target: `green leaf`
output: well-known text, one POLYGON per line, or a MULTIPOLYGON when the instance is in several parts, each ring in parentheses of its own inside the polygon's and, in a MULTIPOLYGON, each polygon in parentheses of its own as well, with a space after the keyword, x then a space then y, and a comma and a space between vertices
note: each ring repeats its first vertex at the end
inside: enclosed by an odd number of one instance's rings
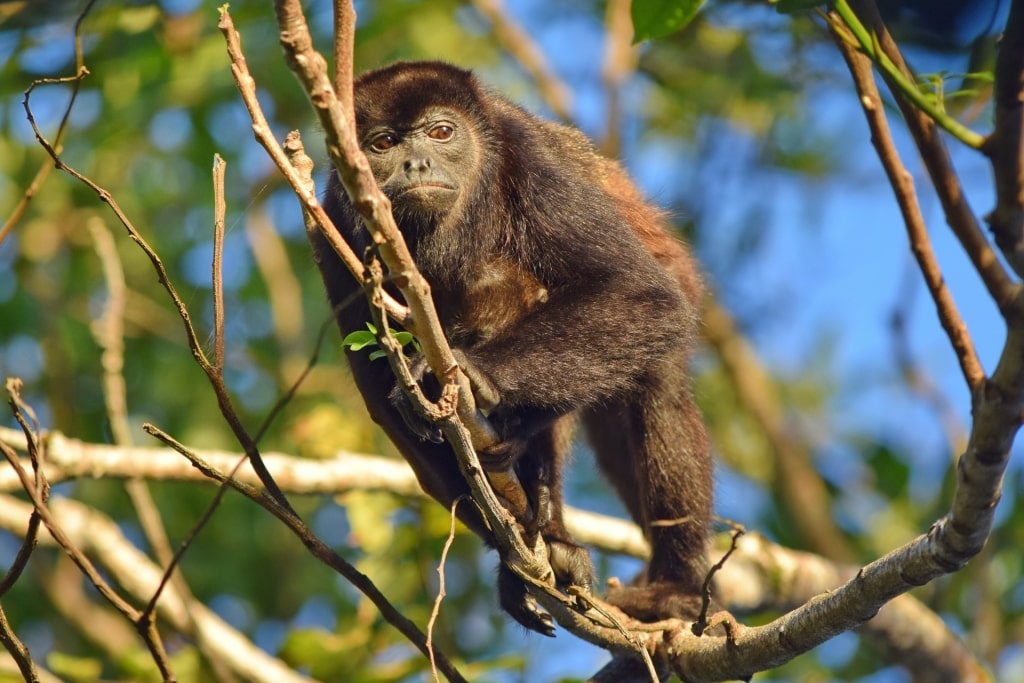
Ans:
POLYGON ((650 39, 664 37, 679 31, 690 23, 704 3, 704 0, 634 0, 631 10, 634 29, 634 44, 650 39))
MULTIPOLYGON (((343 346, 354 352, 359 351, 369 347, 378 345, 376 337, 377 332, 375 326, 370 323, 366 323, 367 330, 360 330, 349 333, 342 341, 343 346)), ((399 331, 389 328, 389 334, 397 340, 403 348, 411 343, 416 351, 421 351, 420 347, 413 334, 407 331, 399 331)), ((383 349, 376 349, 369 354, 370 361, 387 356, 383 349)))
POLYGON ((377 342, 374 332, 362 331, 356 331, 346 335, 342 342, 343 347, 348 348, 353 351, 359 351, 368 346, 375 345, 377 342))

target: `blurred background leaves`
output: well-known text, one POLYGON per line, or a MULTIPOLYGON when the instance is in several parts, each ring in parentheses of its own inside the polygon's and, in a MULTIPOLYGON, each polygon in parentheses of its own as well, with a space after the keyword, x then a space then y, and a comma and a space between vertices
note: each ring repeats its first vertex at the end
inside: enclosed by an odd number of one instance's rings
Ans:
MULTIPOLYGON (((948 501, 950 469, 970 406, 951 354, 919 285, 913 285, 901 226, 889 190, 870 151, 849 80, 820 26, 807 14, 782 15, 764 3, 715 1, 684 30, 638 48, 636 71, 614 86, 605 78, 605 3, 508 2, 507 16, 522 25, 571 94, 572 120, 623 162, 693 244, 712 288, 765 363, 779 415, 827 494, 828 510, 794 510, 762 427, 745 409, 714 351, 701 350, 694 382, 720 457, 718 511, 791 547, 816 550, 794 517, 817 514, 834 520, 853 559, 864 562, 925 530, 948 501), (929 379, 932 395, 917 390, 894 348, 899 341, 929 379), (895 310, 908 322, 898 331, 889 323, 895 310), (935 393, 949 409, 935 410, 935 393)), ((211 326, 212 195, 210 173, 214 152, 228 160, 225 271, 229 386, 253 429, 305 366, 328 314, 295 201, 256 143, 228 67, 214 3, 195 0, 98 2, 81 27, 87 75, 71 113, 62 158, 112 193, 164 260, 201 330, 211 326)), ((100 381, 100 352, 91 330, 108 294, 88 226, 99 224, 114 232, 128 287, 125 366, 130 420, 137 443, 151 444, 138 427, 149 420, 193 447, 230 449, 235 446, 149 263, 91 191, 63 175, 52 172, 0 246, 0 374, 20 377, 43 425, 89 442, 111 441, 100 381)), ((421 680, 429 665, 348 586, 307 554, 279 524, 239 496, 230 495, 184 557, 183 571, 195 595, 266 650, 327 681, 421 680)), ((292 497, 302 515, 419 625, 429 617, 449 514, 434 503, 378 493, 340 496, 292 497)), ((497 612, 493 595, 495 557, 464 533, 456 541, 446 567, 448 593, 434 640, 469 663, 462 669, 471 680, 569 680, 593 671, 606 655, 562 633, 556 642, 525 635, 497 612)), ((400 59, 441 58, 476 69, 485 81, 534 112, 554 116, 536 83, 496 36, 492 20, 477 5, 451 0, 358 2, 357 70, 400 59)), ((1011 469, 990 547, 966 571, 918 591, 1006 681, 1024 681, 1024 583, 1020 582, 1024 521, 1019 464, 1011 469)), ((32 79, 74 74, 73 30, 81 2, 0 2, 0 218, 7 219, 47 158, 34 140, 21 104, 32 79)), ((157 680, 140 643, 83 632, 48 592, 83 590, 56 552, 39 552, 3 607, 38 659, 66 680, 157 680)), ((348 377, 336 335, 329 333, 318 364, 261 446, 319 459, 340 449, 392 454, 392 448, 370 422, 348 377)), ((946 75, 955 91, 963 74, 986 71, 1005 1, 883 3, 895 30, 921 72, 946 75)), ((265 110, 279 138, 298 128, 318 164, 321 188, 326 160, 307 103, 282 62, 269 3, 243 0, 230 6, 265 110)), ((854 634, 847 634, 759 680, 907 681, 854 634)), ((984 359, 991 362, 1002 333, 997 319, 921 184, 938 251, 984 359)), ((183 539, 214 495, 213 487, 159 481, 152 486, 172 543, 183 539)), ((145 545, 120 482, 82 479, 56 490, 111 514, 131 539, 145 545)), ((570 476, 570 500, 581 507, 622 514, 582 449, 570 476)), ((31 108, 44 135, 54 136, 72 90, 65 83, 33 90, 31 108)), ((981 160, 953 151, 980 213, 991 205, 991 188, 981 160)), ((187 642, 179 642, 173 652, 180 680, 206 680, 211 674, 187 642)), ((956 110, 982 131, 991 118, 983 79, 956 110)), ((330 53, 330 2, 305 3, 321 50, 330 53)), ((640 566, 633 560, 601 558, 599 572, 627 577, 640 566)), ((19 541, 7 533, 0 538, 0 562, 10 563, 19 541)))

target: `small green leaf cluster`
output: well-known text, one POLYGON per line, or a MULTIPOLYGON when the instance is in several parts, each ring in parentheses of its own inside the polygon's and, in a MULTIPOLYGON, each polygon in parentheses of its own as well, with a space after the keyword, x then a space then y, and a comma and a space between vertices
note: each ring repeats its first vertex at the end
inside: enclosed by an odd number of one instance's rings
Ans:
MULTIPOLYGON (((366 322, 367 330, 357 330, 346 335, 342 343, 344 347, 354 352, 360 351, 367 347, 380 345, 377 340, 377 329, 373 324, 366 322)), ((388 332, 400 345, 403 349, 411 344, 416 352, 422 351, 419 344, 412 333, 389 328, 388 332)), ((369 359, 374 360, 387 356, 385 352, 381 347, 370 352, 369 359)))

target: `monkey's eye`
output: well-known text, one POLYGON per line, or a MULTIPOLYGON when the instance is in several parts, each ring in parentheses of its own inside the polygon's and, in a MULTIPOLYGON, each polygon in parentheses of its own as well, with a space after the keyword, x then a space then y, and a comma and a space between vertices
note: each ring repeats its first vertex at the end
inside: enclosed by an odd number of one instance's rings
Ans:
POLYGON ((385 151, 392 148, 398 143, 398 139, 396 135, 392 133, 381 133, 374 137, 370 142, 370 146, 372 150, 379 152, 385 151))
POLYGON ((453 126, 446 124, 440 124, 435 126, 428 131, 428 136, 432 139, 443 142, 451 139, 455 132, 453 126))

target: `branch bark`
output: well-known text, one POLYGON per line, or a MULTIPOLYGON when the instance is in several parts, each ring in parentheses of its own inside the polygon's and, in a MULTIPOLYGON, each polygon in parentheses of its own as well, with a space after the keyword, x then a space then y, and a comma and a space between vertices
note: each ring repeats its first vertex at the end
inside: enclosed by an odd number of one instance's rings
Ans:
MULTIPOLYGON (((740 615, 793 609, 855 577, 856 567, 832 562, 817 555, 785 549, 756 534, 747 534, 738 542, 738 549, 716 577, 716 598, 722 604, 740 615)), ((885 605, 876 616, 861 627, 861 632, 886 649, 891 661, 911 668, 918 680, 987 681, 984 668, 937 615, 906 594, 885 605)), ((319 495, 358 490, 388 491, 403 496, 425 496, 405 462, 379 456, 342 452, 327 460, 312 460, 279 453, 264 453, 264 460, 282 489, 290 494, 319 495)), ((172 449, 133 447, 129 448, 82 442, 52 431, 44 437, 49 458, 44 472, 53 484, 78 478, 139 478, 170 481, 188 481, 214 483, 172 449)), ((580 542, 607 552, 646 558, 649 550, 640 529, 628 521, 568 507, 566 514, 567 529, 580 542)), ((220 471, 229 471, 246 456, 240 452, 201 451, 196 454, 220 471)), ((24 453, 25 441, 20 431, 0 427, 0 441, 24 453)), ((14 491, 21 487, 11 471, 0 468, 0 491, 14 491)), ((0 516, 0 525, 19 535, 24 533, 25 518, 0 516)), ((238 480, 257 487, 261 481, 251 468, 242 466, 234 474, 238 480)), ((717 562, 721 551, 712 552, 712 560, 717 562)))
POLYGON ((1003 34, 995 71, 994 97, 995 101, 995 127, 981 149, 990 159, 994 175, 996 194, 996 206, 986 218, 998 245, 1018 276, 1024 277, 1024 0, 1013 0, 1003 34))
MULTIPOLYGON (((162 579, 162 570, 124 537, 116 523, 104 514, 68 498, 56 498, 49 505, 56 522, 72 544, 83 552, 95 556, 109 575, 129 594, 138 601, 145 602, 155 593, 162 579)), ((157 606, 157 614, 179 632, 202 640, 206 648, 213 653, 234 672, 248 680, 269 683, 311 683, 311 679, 294 671, 278 659, 267 654, 205 606, 195 603, 188 605, 173 585, 164 588, 157 606)), ((23 528, 32 506, 7 495, 0 495, 0 526, 6 529, 23 528)), ((39 536, 41 545, 53 547, 57 545, 53 537, 46 533, 39 536)))

